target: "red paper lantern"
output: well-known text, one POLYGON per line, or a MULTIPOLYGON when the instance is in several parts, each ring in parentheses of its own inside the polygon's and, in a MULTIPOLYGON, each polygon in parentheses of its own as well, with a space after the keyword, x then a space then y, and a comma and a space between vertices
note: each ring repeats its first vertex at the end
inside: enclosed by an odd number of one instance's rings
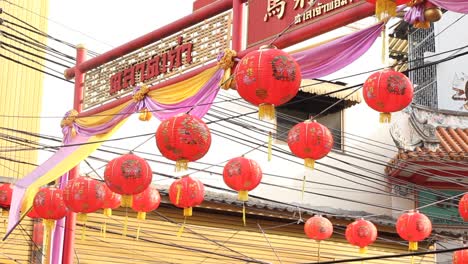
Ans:
POLYGON ((10 183, 0 183, 0 208, 7 209, 9 209, 11 204, 13 190, 10 183))
POLYGON ((176 161, 176 171, 188 169, 188 162, 197 160, 203 157, 209 150, 211 143, 211 134, 206 124, 200 118, 187 114, 179 114, 162 122, 158 128, 156 134, 156 143, 159 150, 163 156, 171 160, 176 161))
POLYGON ((466 250, 459 250, 454 252, 453 256, 453 260, 452 264, 468 264, 468 249, 464 249, 466 250))
POLYGON ((89 213, 94 212, 102 208, 104 201, 105 191, 104 184, 96 180, 89 177, 77 177, 67 182, 67 183, 64 189, 64 201, 69 210, 73 212, 78 213, 77 218, 81 221, 86 221, 87 215, 85 214, 89 213))
POLYGON ((423 240, 427 238, 431 234, 432 230, 432 226, 431 222, 427 216, 417 211, 413 211, 408 213, 402 214, 398 219, 396 224, 396 228, 397 232, 402 239, 409 241, 409 249, 414 251, 418 249, 418 242, 423 240))
POLYGON ((203 202, 205 192, 203 183, 197 179, 193 178, 189 176, 183 176, 182 178, 175 181, 171 185, 169 189, 169 196, 171 203, 180 208, 184 208, 184 216, 192 216, 192 207, 199 205, 203 202))
POLYGON ((306 121, 300 123, 291 128, 288 134, 288 145, 292 153, 300 158, 304 159, 305 167, 314 168, 315 160, 321 159, 329 153, 333 146, 333 137, 328 128, 315 121, 306 120, 306 121))
POLYGON ((67 215, 68 210, 65 204, 63 197, 63 190, 52 187, 44 187, 39 190, 36 194, 34 199, 33 206, 39 216, 44 219, 44 224, 46 232, 45 237, 46 244, 44 249, 45 253, 45 258, 44 263, 50 263, 50 250, 52 229, 55 224, 55 220, 60 219, 67 215))
POLYGON ((150 166, 144 159, 133 154, 126 154, 110 161, 107 165, 104 174, 105 183, 111 191, 122 195, 122 207, 131 207, 131 196, 142 192, 149 186, 152 180, 152 171, 150 166))
POLYGON ((247 101, 255 105, 259 106, 259 115, 260 119, 268 118, 273 119, 275 114, 274 107, 281 105, 291 100, 297 93, 299 89, 301 81, 301 75, 300 68, 296 61, 287 53, 272 46, 267 46, 251 52, 244 56, 238 64, 236 69, 235 80, 239 95, 247 101))
POLYGON ((34 205, 29 212, 27 214, 28 217, 34 219, 36 219, 41 218, 36 211, 34 205))
POLYGON ((141 193, 134 195, 132 205, 132 209, 138 212, 137 219, 141 220, 145 220, 146 218, 146 213, 155 210, 159 207, 161 200, 161 198, 159 192, 155 186, 154 185, 150 185, 146 190, 141 193))
POLYGON ((468 221, 468 193, 465 193, 462 198, 461 198, 459 202, 459 206, 458 208, 460 216, 462 217, 464 221, 468 221))
POLYGON ((363 254, 367 251, 367 246, 371 244, 376 240, 377 236, 377 230, 374 224, 369 221, 362 219, 360 219, 355 221, 347 226, 345 234, 347 241, 351 244, 360 247, 360 253, 363 254))
POLYGON ((321 216, 316 215, 308 219, 305 224, 304 227, 305 234, 311 239, 320 241, 323 240, 330 238, 333 232, 333 225, 328 219, 321 216))
POLYGON ((103 214, 106 216, 112 216, 112 210, 118 208, 121 204, 121 200, 122 196, 110 190, 108 186, 104 184, 105 193, 103 205, 102 204, 103 214))
POLYGON ((391 115, 390 113, 402 110, 412 102, 413 96, 413 86, 410 80, 403 74, 392 69, 388 69, 386 70, 380 71, 373 74, 367 79, 363 86, 363 95, 364 99, 369 106, 370 107, 375 110, 381 112, 380 118, 380 122, 390 122, 391 115))
POLYGON ((262 177, 262 171, 260 167, 256 161, 242 157, 232 158, 224 167, 223 174, 224 183, 232 189, 238 191, 238 199, 241 201, 248 201, 248 191, 250 191, 257 187, 261 181, 262 177))

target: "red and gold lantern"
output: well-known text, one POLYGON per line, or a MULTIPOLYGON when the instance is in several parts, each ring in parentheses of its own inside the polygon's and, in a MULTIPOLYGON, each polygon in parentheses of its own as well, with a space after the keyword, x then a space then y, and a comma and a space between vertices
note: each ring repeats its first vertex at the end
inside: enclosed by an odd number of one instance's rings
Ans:
POLYGON ((306 120, 306 121, 300 123, 291 128, 288 134, 288 145, 292 153, 298 157, 304 159, 305 166, 313 169, 314 167, 315 161, 324 157, 330 152, 333 146, 333 137, 328 128, 315 121, 306 120))
POLYGON ((31 209, 27 214, 27 215, 29 218, 36 219, 41 218, 36 211, 34 206, 33 205, 31 209))
POLYGON ((248 192, 252 190, 257 187, 260 183, 262 178, 262 171, 260 167, 256 161, 242 157, 232 158, 224 167, 223 174, 224 183, 232 189, 238 191, 238 200, 242 201, 244 202, 248 200, 248 192))
POLYGON ((180 114, 165 120, 159 125, 156 134, 156 143, 159 150, 163 156, 171 160, 176 161, 176 171, 187 170, 189 161, 195 161, 203 157, 209 150, 211 143, 211 134, 208 127, 200 118, 187 114, 180 114))
POLYGON ((102 204, 103 214, 106 216, 112 216, 112 210, 118 208, 121 204, 121 200, 122 196, 110 190, 108 186, 104 184, 104 186, 105 192, 103 206, 102 204))
POLYGON ((63 198, 63 191, 54 187, 44 187, 39 190, 36 194, 34 199, 33 206, 35 210, 39 217, 43 218, 43 220, 46 232, 46 238, 45 236, 46 245, 44 250, 45 252, 45 259, 44 263, 50 263, 50 253, 51 237, 52 229, 55 224, 55 220, 65 217, 68 211, 63 198))
POLYGON ((363 86, 363 97, 367 104, 373 109, 380 112, 380 123, 389 123, 391 118, 391 112, 399 111, 405 108, 412 102, 413 96, 413 86, 410 80, 403 74, 392 69, 389 69, 380 71, 373 74, 367 79, 363 86))
POLYGON ((133 154, 126 154, 110 161, 107 165, 104 174, 104 180, 109 189, 114 192, 122 195, 122 207, 130 207, 132 203, 131 204, 132 195, 143 192, 150 184, 152 180, 152 171, 150 166, 144 159, 133 154))
POLYGON ((331 236, 333 232, 333 225, 328 219, 318 215, 317 215, 308 219, 305 224, 304 227, 305 234, 310 238, 318 241, 325 240, 331 237, 331 236))
POLYGON ((0 208, 7 209, 9 209, 11 204, 13 190, 10 183, 0 183, 0 208))
POLYGON ((272 46, 265 46, 244 56, 237 66, 235 74, 235 81, 238 93, 243 98, 252 104, 259 106, 259 119, 273 119, 275 115, 274 107, 284 104, 293 98, 297 93, 299 89, 301 81, 301 75, 300 68, 296 61, 287 53, 272 46))
POLYGON ((398 219, 396 224, 396 228, 397 232, 402 239, 409 241, 409 250, 415 251, 418 250, 418 242, 423 240, 427 238, 431 234, 432 230, 432 226, 431 222, 427 216, 417 211, 412 211, 401 215, 398 219))
POLYGON ((146 190, 141 193, 134 195, 132 205, 132 209, 138 212, 137 218, 140 220, 145 220, 146 218, 146 213, 155 210, 159 207, 161 200, 161 198, 159 192, 155 186, 154 185, 150 185, 146 190))
POLYGON ((183 176, 182 178, 177 180, 172 183, 169 189, 169 196, 171 203, 180 208, 184 208, 184 216, 192 216, 192 207, 199 205, 203 202, 205 192, 203 183, 197 179, 193 178, 189 176, 183 176))
POLYGON ((452 264, 468 264, 468 249, 464 249, 466 250, 459 250, 454 252, 453 256, 453 260, 452 264))
POLYGON ((464 221, 468 221, 468 193, 465 193, 461 199, 460 199, 458 208, 460 216, 462 217, 464 221))
POLYGON ((381 20, 387 17, 392 17, 396 16, 396 7, 403 4, 410 2, 410 0, 367 0, 367 2, 374 4, 376 7, 376 11, 375 13, 378 19, 381 20))
POLYGON ((363 219, 359 219, 348 225, 346 229, 345 234, 347 240, 350 244, 360 247, 359 251, 361 254, 365 254, 367 250, 367 246, 371 244, 376 240, 377 236, 377 229, 374 224, 369 221, 363 219))
POLYGON ((64 201, 69 210, 73 212, 78 213, 77 218, 81 221, 86 221, 87 217, 87 213, 94 212, 102 208, 104 203, 105 191, 104 184, 96 180, 89 177, 77 177, 67 182, 67 183, 64 189, 64 201))

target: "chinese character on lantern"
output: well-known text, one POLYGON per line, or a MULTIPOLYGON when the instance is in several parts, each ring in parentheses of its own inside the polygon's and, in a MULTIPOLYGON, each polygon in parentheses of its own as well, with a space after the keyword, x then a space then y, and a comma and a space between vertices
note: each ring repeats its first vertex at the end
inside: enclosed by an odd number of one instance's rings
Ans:
POLYGON ((277 15, 278 19, 282 19, 282 16, 283 18, 285 12, 286 2, 283 0, 268 0, 267 10, 267 14, 265 14, 264 20, 265 22, 268 21, 269 17, 277 15))

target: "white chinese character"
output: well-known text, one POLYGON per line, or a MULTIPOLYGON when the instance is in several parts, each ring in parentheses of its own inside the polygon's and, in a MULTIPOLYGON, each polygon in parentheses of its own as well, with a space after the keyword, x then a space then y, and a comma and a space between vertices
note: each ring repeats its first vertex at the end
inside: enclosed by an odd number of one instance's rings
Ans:
POLYGON ((279 18, 277 19, 281 19, 284 16, 286 3, 285 0, 268 0, 267 13, 268 14, 265 14, 264 20, 265 22, 268 21, 269 17, 276 15, 279 18))

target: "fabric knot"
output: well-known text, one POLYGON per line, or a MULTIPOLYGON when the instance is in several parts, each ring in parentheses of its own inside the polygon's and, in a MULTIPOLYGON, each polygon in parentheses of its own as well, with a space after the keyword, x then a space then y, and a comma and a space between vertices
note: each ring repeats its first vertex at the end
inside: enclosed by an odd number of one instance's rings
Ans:
POLYGON ((136 87, 133 93, 133 101, 138 102, 143 100, 149 91, 149 87, 145 85, 144 85, 140 87, 136 87))
POLYGON ((78 113, 75 109, 71 109, 73 110, 68 111, 65 115, 60 124, 62 128, 67 126, 71 126, 75 121, 78 115, 78 113))
POLYGON ((224 70, 232 68, 234 65, 234 59, 237 55, 237 52, 233 50, 229 49, 225 49, 218 57, 218 66, 224 70))

